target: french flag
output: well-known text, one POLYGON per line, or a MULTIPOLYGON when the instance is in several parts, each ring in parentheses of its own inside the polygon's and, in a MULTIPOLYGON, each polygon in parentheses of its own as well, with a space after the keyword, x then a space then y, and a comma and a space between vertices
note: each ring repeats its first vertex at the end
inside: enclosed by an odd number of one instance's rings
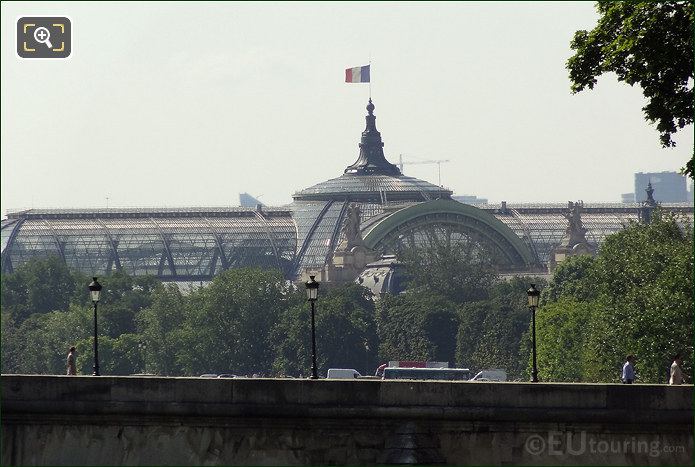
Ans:
POLYGON ((358 67, 351 68, 345 69, 345 83, 370 83, 370 65, 358 67))

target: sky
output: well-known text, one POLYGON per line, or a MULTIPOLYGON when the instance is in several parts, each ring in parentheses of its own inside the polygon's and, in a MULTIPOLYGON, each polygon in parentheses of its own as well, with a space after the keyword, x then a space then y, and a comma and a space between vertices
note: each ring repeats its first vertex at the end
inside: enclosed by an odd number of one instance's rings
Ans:
MULTIPOLYGON (((344 68, 372 64, 371 93, 386 156, 391 162, 441 160, 441 183, 459 195, 476 195, 494 202, 619 202, 621 193, 633 192, 634 173, 679 170, 693 149, 692 127, 675 135, 676 149, 661 149, 655 128, 644 121, 642 89, 618 82, 613 74, 600 77, 595 90, 572 95, 565 62, 572 54, 569 44, 575 30, 593 28, 598 17, 591 2, 302 3, 164 2, 2 2, 1 7, 1 86, 0 211, 35 208, 237 206, 239 193, 246 191, 272 207, 287 204, 294 192, 339 175, 357 159, 370 86, 344 83, 344 68), (15 53, 15 26, 20 16, 70 16, 73 29, 73 54, 66 60, 22 60, 15 53)), ((437 164, 406 164, 404 174, 438 183, 437 164)))

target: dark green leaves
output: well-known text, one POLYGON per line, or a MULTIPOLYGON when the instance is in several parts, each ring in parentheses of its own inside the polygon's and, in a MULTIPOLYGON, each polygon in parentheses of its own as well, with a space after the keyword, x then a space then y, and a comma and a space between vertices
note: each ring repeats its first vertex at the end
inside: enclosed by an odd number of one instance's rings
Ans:
MULTIPOLYGON (((671 136, 693 120, 693 3, 688 1, 598 1, 597 6, 600 17, 595 28, 590 31, 581 30, 576 32, 570 47, 577 52, 567 60, 572 92, 579 92, 587 88, 593 89, 599 75, 610 72, 616 73, 617 79, 631 85, 640 84, 647 102, 643 109, 646 120, 656 125, 662 146, 667 147, 676 146, 671 136)), ((692 160, 686 166, 686 173, 693 177, 692 160)))

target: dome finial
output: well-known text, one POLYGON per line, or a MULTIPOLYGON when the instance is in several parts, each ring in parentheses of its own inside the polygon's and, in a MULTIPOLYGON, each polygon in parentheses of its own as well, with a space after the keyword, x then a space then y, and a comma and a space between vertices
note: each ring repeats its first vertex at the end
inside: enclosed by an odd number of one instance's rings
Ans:
POLYGON ((359 143, 360 153, 357 161, 345 169, 344 173, 359 175, 385 175, 398 176, 402 175, 398 167, 388 162, 385 158, 383 151, 384 144, 375 123, 376 117, 373 113, 375 107, 370 97, 366 108, 369 114, 365 117, 366 123, 366 127, 362 134, 361 142, 359 143))

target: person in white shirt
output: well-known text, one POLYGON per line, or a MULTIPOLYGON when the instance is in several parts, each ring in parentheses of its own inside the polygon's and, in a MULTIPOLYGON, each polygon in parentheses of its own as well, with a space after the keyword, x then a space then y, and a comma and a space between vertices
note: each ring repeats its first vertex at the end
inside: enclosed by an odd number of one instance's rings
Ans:
POLYGON ((635 377, 635 368, 634 370, 635 359, 634 355, 628 355, 622 369, 622 375, 621 379, 624 384, 633 384, 635 377))
POLYGON ((67 370, 66 374, 69 375, 76 375, 76 349, 73 345, 69 350, 66 363, 67 363, 67 370))
POLYGON ((683 375, 681 367, 682 363, 682 357, 680 354, 676 354, 670 370, 670 376, 669 385, 677 385, 684 384, 685 381, 683 375))

